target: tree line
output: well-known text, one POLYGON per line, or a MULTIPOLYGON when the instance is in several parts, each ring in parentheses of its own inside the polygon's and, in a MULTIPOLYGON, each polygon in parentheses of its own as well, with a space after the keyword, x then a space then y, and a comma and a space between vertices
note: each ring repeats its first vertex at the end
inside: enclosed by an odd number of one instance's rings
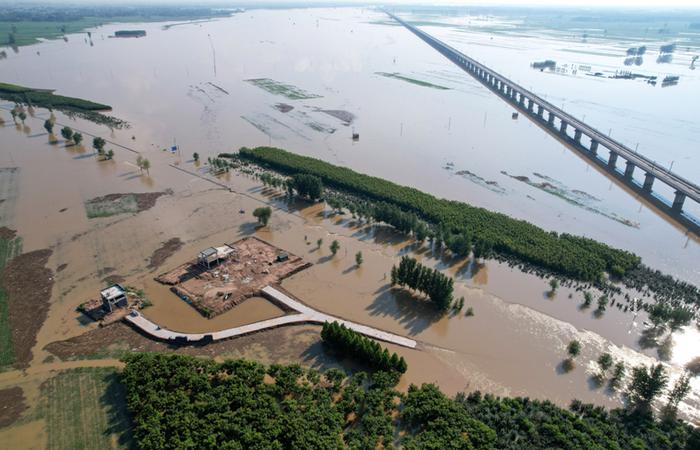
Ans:
POLYGON ((352 357, 361 362, 367 363, 378 370, 392 372, 405 373, 407 369, 407 365, 404 358, 395 353, 390 354, 388 350, 373 340, 368 338, 338 322, 325 322, 321 332, 321 336, 324 342, 332 349, 343 355, 352 357))
POLYGON ((439 271, 422 265, 416 259, 403 255, 398 266, 394 265, 391 270, 391 282, 392 286, 398 285, 402 287, 406 286, 412 289, 427 295, 436 308, 441 311, 446 311, 452 303, 453 297, 453 287, 454 283, 453 279, 443 274, 439 271))
POLYGON ((298 155, 273 147, 258 147, 253 149, 243 148, 236 154, 225 154, 225 156, 237 158, 290 175, 301 173, 317 176, 325 186, 362 199, 357 201, 342 197, 329 200, 330 207, 347 207, 348 202, 357 211, 368 217, 380 217, 390 223, 419 237, 420 223, 427 224, 426 237, 446 246, 456 254, 468 255, 470 251, 485 256, 491 256, 569 278, 601 285, 605 283, 605 272, 640 291, 646 289, 665 302, 685 302, 697 308, 700 304, 700 291, 694 286, 643 266, 637 255, 591 239, 564 233, 548 232, 530 223, 461 202, 440 199, 411 187, 401 186, 383 179, 366 175, 313 158, 298 155), (412 217, 399 216, 382 203, 408 214, 415 214, 415 222, 412 217))

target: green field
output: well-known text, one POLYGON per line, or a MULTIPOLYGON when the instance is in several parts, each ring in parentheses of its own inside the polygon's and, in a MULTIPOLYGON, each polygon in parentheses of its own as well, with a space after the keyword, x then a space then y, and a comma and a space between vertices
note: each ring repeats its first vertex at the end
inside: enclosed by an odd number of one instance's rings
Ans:
MULTIPOLYGON (((10 325, 8 319, 8 297, 1 285, 0 288, 0 368, 14 363, 14 354, 12 342, 12 335, 10 325)), ((21 238, 8 239, 0 238, 0 270, 5 267, 10 260, 22 252, 22 242, 21 238)))
POLYGON ((450 90, 450 88, 443 86, 434 84, 429 82, 416 79, 404 76, 397 73, 375 72, 378 75, 389 78, 392 78, 403 81, 420 86, 425 87, 441 90, 450 90))
POLYGON ((111 200, 90 200, 85 202, 85 207, 87 216, 89 219, 107 217, 127 213, 135 213, 139 211, 137 200, 134 195, 127 195, 111 200))
POLYGON ((48 438, 47 449, 116 449, 133 447, 130 432, 130 421, 125 404, 125 392, 116 370, 109 368, 84 368, 64 371, 42 384, 42 393, 45 403, 42 411, 47 424, 48 438))
POLYGON ((0 98, 18 103, 24 103, 46 108, 67 109, 81 112, 86 111, 91 112, 96 111, 111 110, 110 106, 76 98, 57 95, 49 90, 32 88, 6 83, 0 82, 0 98))
POLYGON ((302 89, 292 85, 266 78, 259 78, 257 79, 249 79, 245 81, 254 85, 274 95, 280 95, 292 100, 300 100, 318 98, 322 97, 322 96, 305 91, 302 89))

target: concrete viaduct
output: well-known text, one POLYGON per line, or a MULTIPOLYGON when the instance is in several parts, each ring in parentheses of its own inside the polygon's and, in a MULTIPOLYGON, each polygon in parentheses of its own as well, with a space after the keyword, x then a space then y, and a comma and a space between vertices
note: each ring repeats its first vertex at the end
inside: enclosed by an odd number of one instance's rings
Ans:
POLYGON ((597 165, 616 178, 633 191, 641 195, 661 210, 699 235, 700 224, 691 217, 683 213, 684 202, 688 198, 700 204, 700 187, 688 180, 659 165, 576 118, 505 77, 428 34, 407 23, 390 13, 385 12, 392 18, 405 27, 502 98, 556 137, 564 141, 589 160, 597 165), (655 180, 666 184, 676 192, 672 201, 666 200, 657 195, 652 195, 655 180), (640 183, 632 178, 636 168, 644 172, 644 182, 640 183), (609 151, 608 159, 603 159, 597 154, 601 146, 609 151), (616 168, 621 157, 625 163, 624 170, 616 168), (581 139, 586 136, 587 146, 581 139))

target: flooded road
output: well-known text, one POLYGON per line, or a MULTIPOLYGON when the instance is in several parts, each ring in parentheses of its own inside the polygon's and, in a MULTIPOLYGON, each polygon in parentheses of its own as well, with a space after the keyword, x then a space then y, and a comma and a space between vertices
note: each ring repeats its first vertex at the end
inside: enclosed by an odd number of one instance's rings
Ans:
MULTIPOLYGON (((320 205, 283 203, 281 193, 262 188, 255 180, 233 172, 221 176, 216 185, 206 180, 206 166, 190 160, 195 150, 203 159, 239 147, 272 144, 424 190, 524 218, 546 228, 586 235, 639 253, 647 264, 699 284, 700 245, 638 201, 527 120, 512 120, 508 106, 402 28, 375 22, 385 19, 379 12, 357 9, 317 9, 313 10, 251 11, 223 20, 162 30, 159 24, 138 24, 148 32, 147 38, 122 40, 105 37, 120 27, 108 25, 93 32, 94 47, 75 34, 66 42, 46 42, 10 55, 0 66, 0 79, 111 104, 114 115, 130 121, 131 129, 114 131, 57 113, 57 120, 86 133, 84 146, 50 145, 41 125, 49 113, 40 109, 22 125, 15 126, 6 110, 0 112, 6 124, 0 129, 0 167, 19 167, 10 180, 0 174, 2 194, 14 203, 1 206, 3 224, 19 231, 26 251, 50 247, 54 252, 49 264, 56 274, 49 315, 33 349, 35 365, 52 356, 43 347, 94 329, 74 308, 97 292, 109 277, 119 276, 123 283, 143 289, 154 304, 143 313, 155 322, 184 333, 217 330, 283 314, 265 299, 252 299, 209 321, 152 278, 190 259, 201 249, 253 234, 310 261, 314 266, 282 282, 282 286, 318 310, 419 340, 426 345, 422 353, 388 346, 406 357, 410 368, 400 386, 434 380, 450 394, 464 389, 551 399, 564 406, 573 398, 611 406, 620 404, 620 396, 590 384, 597 357, 606 350, 630 367, 655 361, 658 349, 639 346, 645 318, 610 307, 601 318, 581 307, 582 293, 563 287, 551 298, 545 281, 490 260, 482 265, 433 253, 380 226, 364 226, 348 216, 334 216, 320 205), (419 299, 388 286, 388 272, 402 254, 410 254, 455 276, 457 293, 476 314, 468 318, 464 311, 439 317, 419 299), (168 191, 150 210, 88 220, 83 202, 111 193, 168 191), (114 161, 98 161, 92 154, 90 134, 129 148, 108 144, 116 153, 114 161), (182 240, 183 247, 157 267, 148 268, 153 253, 173 237, 182 240), (561 371, 567 342, 576 337, 584 347, 571 373, 561 371), (258 230, 250 213, 266 201, 276 207, 268 227, 258 230), (523 176, 558 187, 557 195, 509 176, 523 176), (439 89, 376 73, 395 73, 450 88, 439 89), (150 174, 137 170, 135 150, 151 159, 150 174), (327 245, 338 238, 342 249, 332 258, 327 245), (365 263, 356 268, 353 255, 362 250, 365 263), (163 151, 176 142, 181 152, 163 151), (353 130, 361 135, 358 143, 351 140, 353 130), (284 83, 250 82, 264 78, 284 83), (169 49, 180 48, 174 59, 169 49), (216 55, 215 67, 209 35, 216 55)), ((700 354, 697 329, 676 333, 668 364, 675 379, 688 361, 700 354)), ((700 385, 695 377, 693 392, 683 407, 688 417, 700 418, 700 385)), ((696 157, 687 150, 689 168, 696 157)))

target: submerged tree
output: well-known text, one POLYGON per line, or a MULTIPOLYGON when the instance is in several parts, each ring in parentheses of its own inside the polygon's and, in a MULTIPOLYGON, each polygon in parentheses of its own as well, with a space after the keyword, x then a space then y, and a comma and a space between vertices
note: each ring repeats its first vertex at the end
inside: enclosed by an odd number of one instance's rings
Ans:
POLYGON ((258 222, 263 226, 266 226, 272 213, 271 207, 257 207, 253 212, 253 216, 257 218, 258 222))
POLYGON ((47 119, 46 121, 45 119, 44 125, 43 125, 48 134, 53 134, 54 123, 49 119, 47 119))
POLYGON ((69 141, 72 139, 73 135, 73 130, 69 127, 66 126, 61 129, 61 134, 63 138, 67 141, 69 141))
POLYGON ((362 265, 363 261, 363 255, 361 251, 358 251, 355 256, 355 259, 357 267, 359 267, 362 265))
POLYGON ((665 419, 675 419, 677 412, 679 403, 691 392, 690 379, 690 373, 685 373, 678 379, 671 390, 668 395, 668 402, 664 410, 665 419))
POLYGON ((330 250, 333 256, 334 254, 334 257, 339 249, 340 249, 340 245, 338 241, 337 240, 333 240, 330 246, 330 250))
POLYGON ((98 154, 102 154, 104 151, 104 147, 106 144, 106 140, 100 137, 95 137, 93 140, 92 144, 93 148, 97 151, 98 154))
POLYGON ((105 156, 107 160, 112 160, 114 157, 114 151, 111 149, 107 151, 105 156))
POLYGON ((72 138, 75 144, 75 145, 79 146, 81 143, 83 139, 83 135, 81 133, 77 132, 73 134, 72 138))
POLYGON ((26 118, 27 120, 27 115, 24 111, 20 111, 18 115, 18 116, 22 123, 24 125, 26 118))
POLYGON ((661 363, 648 368, 643 366, 635 367, 632 374, 632 380, 629 387, 629 391, 630 405, 636 410, 645 413, 650 413, 652 404, 655 399, 663 390, 668 382, 668 378, 665 369, 661 363))
POLYGON ((193 155, 193 159, 195 162, 199 162, 199 158, 200 158, 198 153, 196 152, 194 152, 193 155))

